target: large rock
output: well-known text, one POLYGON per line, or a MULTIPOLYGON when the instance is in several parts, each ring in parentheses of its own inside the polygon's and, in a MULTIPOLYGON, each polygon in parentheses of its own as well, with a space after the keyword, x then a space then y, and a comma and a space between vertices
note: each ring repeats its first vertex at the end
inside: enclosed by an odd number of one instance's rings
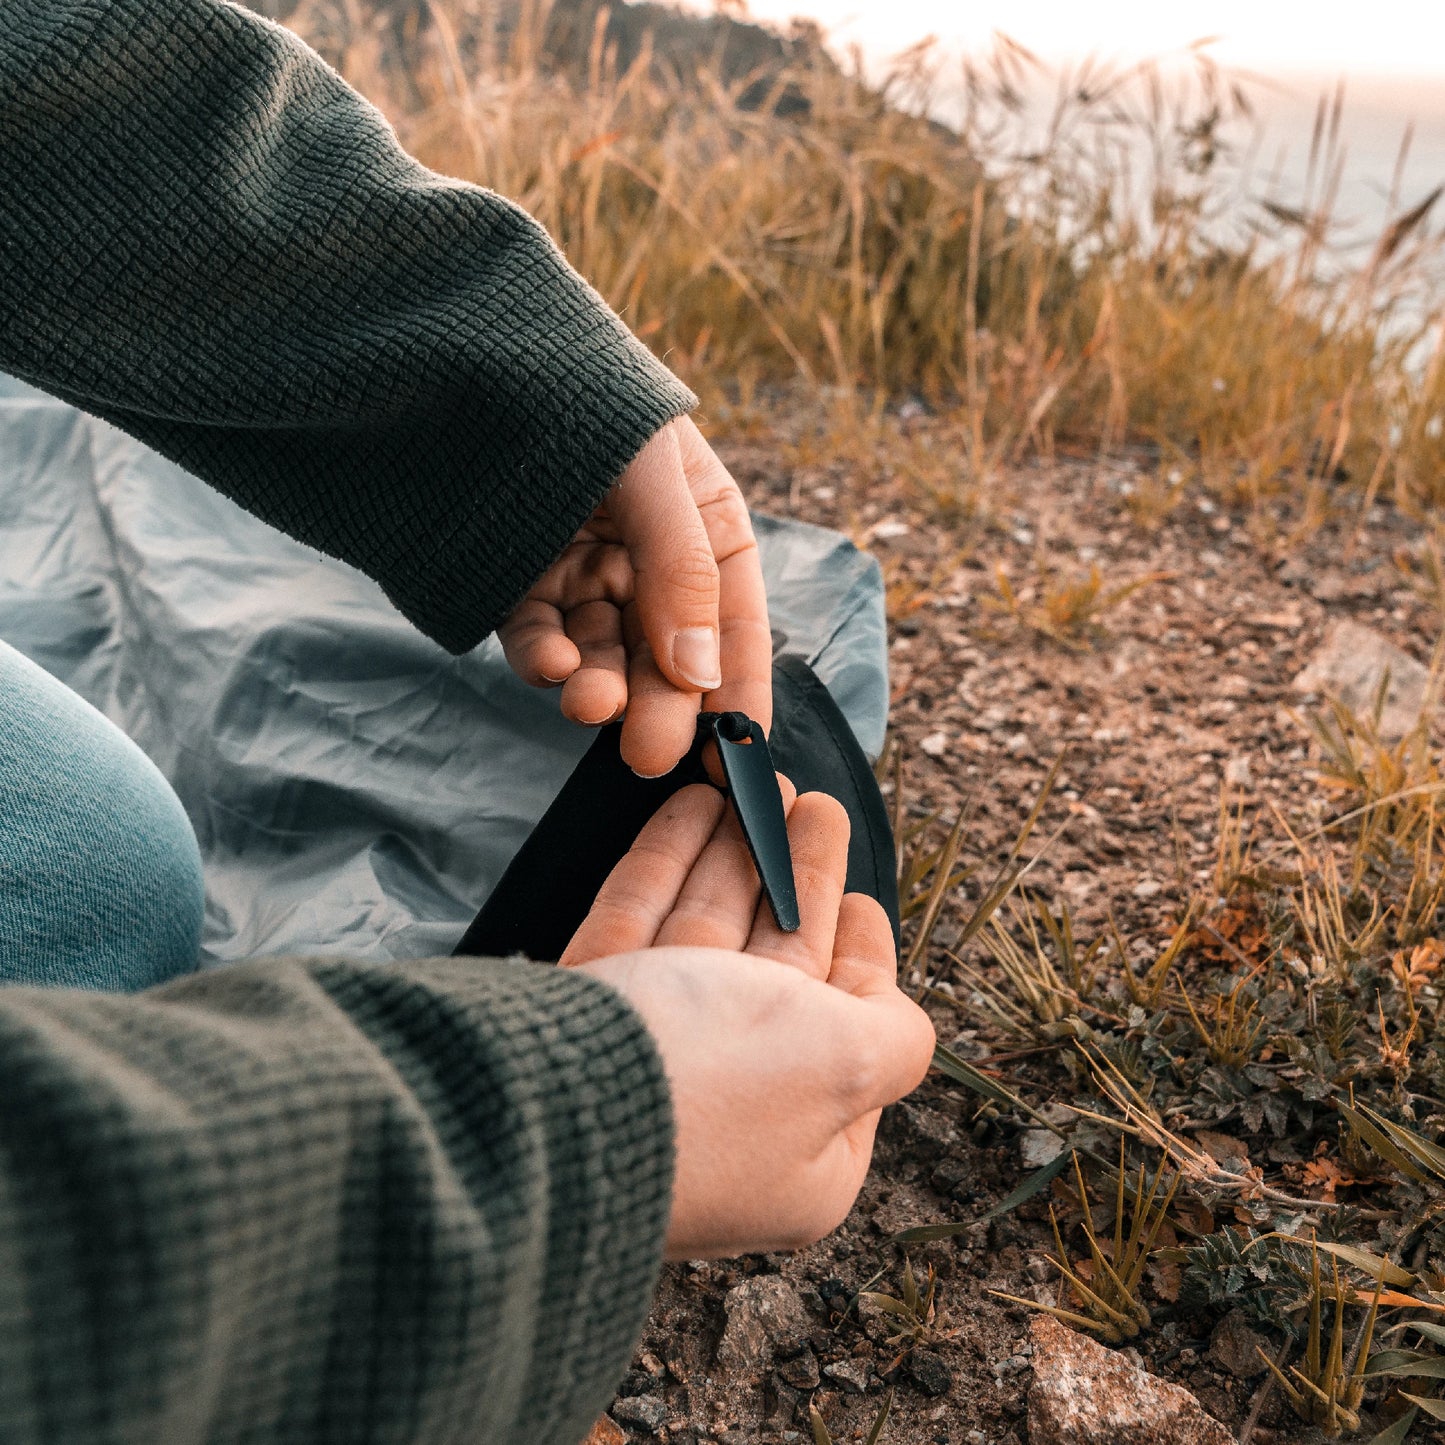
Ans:
POLYGON ((717 1351, 716 1362, 720 1370, 760 1375, 770 1367, 775 1354, 795 1354, 812 1329, 812 1322, 798 1292, 779 1276, 753 1276, 731 1289, 724 1299, 726 1323, 717 1351))
POLYGON ((1293 681, 1292 687, 1300 693, 1322 693, 1338 700, 1363 720, 1369 718, 1383 677, 1390 675, 1379 729, 1383 739, 1397 741, 1414 727, 1427 700, 1429 674, 1427 668, 1375 631, 1359 623, 1345 619, 1331 625, 1319 650, 1293 681))
POLYGON ((1048 1315, 1036 1315, 1030 1325, 1033 1343, 1033 1378, 1028 1399, 1029 1445, 1218 1445, 1233 1445, 1233 1437, 1221 1424, 1210 1417, 1186 1389, 1161 1380, 1129 1363, 1124 1357, 1069 1329, 1048 1315))
POLYGON ((627 1436, 625 1430, 605 1414, 596 1421, 582 1445, 627 1445, 627 1436))
POLYGON ((667 1412, 665 1401, 660 1397, 649 1394, 616 1399, 611 1408, 611 1414, 614 1420, 631 1425, 653 1434, 658 1432, 666 1419, 667 1412))

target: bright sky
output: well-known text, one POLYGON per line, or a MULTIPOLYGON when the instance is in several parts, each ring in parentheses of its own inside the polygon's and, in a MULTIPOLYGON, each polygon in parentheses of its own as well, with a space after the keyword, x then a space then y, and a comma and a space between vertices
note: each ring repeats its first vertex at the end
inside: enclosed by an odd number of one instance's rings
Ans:
POLYGON ((951 44, 981 45, 998 29, 1050 60, 1092 54, 1122 58, 1161 55, 1207 36, 1223 37, 1211 53, 1226 64, 1279 71, 1434 74, 1445 78, 1445 5, 1436 0, 1234 0, 974 0, 749 0, 748 11, 758 19, 783 20, 800 13, 820 20, 839 40, 857 40, 871 51, 894 51, 930 33, 951 44))

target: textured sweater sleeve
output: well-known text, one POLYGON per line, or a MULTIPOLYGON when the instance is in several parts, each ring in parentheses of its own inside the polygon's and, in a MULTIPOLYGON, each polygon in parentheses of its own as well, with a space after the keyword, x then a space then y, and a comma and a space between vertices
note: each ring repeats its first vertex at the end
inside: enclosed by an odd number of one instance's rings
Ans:
POLYGON ((292 34, 222 0, 6 0, 0 41, 0 367, 115 423, 288 533, 369 573, 420 630, 457 653, 475 645, 513 608, 653 432, 696 400, 630 333, 526 213, 491 192, 433 174, 404 154, 384 119, 292 34))
POLYGON ((533 965, 447 960, 396 966, 285 960, 234 966, 131 997, 11 988, 0 991, 4 1098, 0 1113, 0 1437, 10 1445, 311 1445, 325 1440, 355 1445, 573 1445, 606 1403, 640 1329, 661 1258, 672 1166, 668 1091, 650 1036, 619 996, 585 975, 533 965))

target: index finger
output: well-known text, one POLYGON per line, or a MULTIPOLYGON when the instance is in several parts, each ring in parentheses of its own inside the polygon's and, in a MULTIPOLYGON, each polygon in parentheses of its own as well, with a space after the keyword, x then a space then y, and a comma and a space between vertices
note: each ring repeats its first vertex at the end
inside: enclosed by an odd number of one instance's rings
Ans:
POLYGON ((723 684, 704 698, 703 706, 710 711, 741 711, 760 723, 766 734, 772 721, 772 640, 761 561, 748 510, 738 486, 690 418, 683 417, 677 425, 685 472, 719 570, 719 635, 723 684))
POLYGON ((600 957, 653 946, 697 860, 708 845, 725 807, 722 795, 708 785, 694 785, 680 790, 662 805, 606 879, 583 923, 569 943, 560 961, 564 966, 573 966, 600 957))

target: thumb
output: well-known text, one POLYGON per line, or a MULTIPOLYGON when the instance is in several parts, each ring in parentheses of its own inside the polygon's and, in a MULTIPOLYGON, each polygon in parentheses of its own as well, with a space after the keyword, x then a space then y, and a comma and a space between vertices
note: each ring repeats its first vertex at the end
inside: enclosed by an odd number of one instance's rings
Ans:
POLYGON ((640 622, 657 666, 670 683, 686 692, 709 692, 722 683, 719 635, 719 572, 705 526, 690 489, 674 424, 661 429, 627 468, 607 499, 608 512, 626 549, 635 577, 635 596, 640 622))

